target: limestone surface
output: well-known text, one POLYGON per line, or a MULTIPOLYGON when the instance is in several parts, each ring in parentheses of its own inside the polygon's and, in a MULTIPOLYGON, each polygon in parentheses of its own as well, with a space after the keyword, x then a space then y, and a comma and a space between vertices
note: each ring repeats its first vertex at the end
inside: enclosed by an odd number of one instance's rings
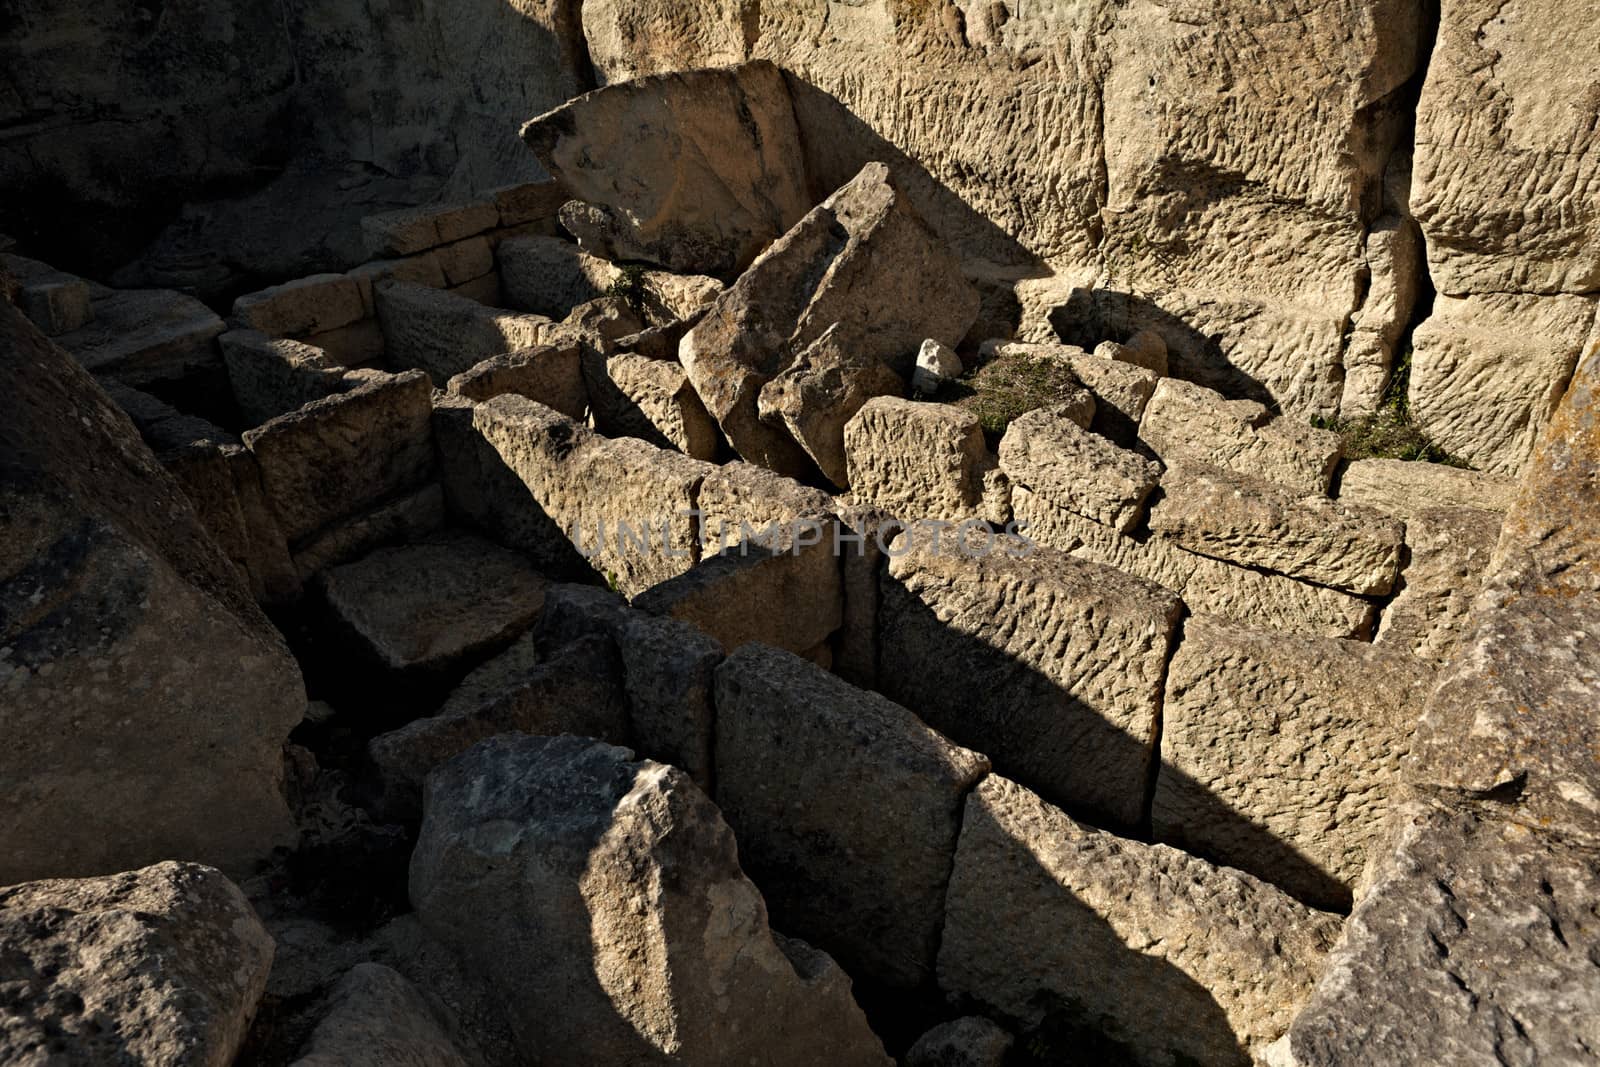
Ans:
POLYGON ((778 925, 830 952, 853 972, 896 986, 915 988, 931 979, 964 795, 990 768, 986 757, 950 743, 903 708, 878 695, 859 690, 797 656, 752 643, 735 652, 717 668, 716 801, 740 842, 742 865, 763 890, 778 925))
POLYGON ((1124 450, 1052 409, 1038 409, 1014 421, 1007 430, 998 450, 999 465, 1014 486, 1026 489, 1053 505, 1125 534, 1144 521, 1146 502, 1161 480, 1161 466, 1136 453, 1124 450))
POLYGON ((985 475, 996 466, 976 415, 953 406, 885 397, 867 402, 845 427, 845 450, 853 498, 870 503, 909 522, 933 520, 957 523, 990 516, 985 506, 985 475))
POLYGON ((376 963, 362 963, 353 968, 330 992, 325 1015, 293 1067, 377 1067, 381 1064, 403 1064, 407 1067, 467 1067, 468 1062, 448 1035, 448 1028, 422 992, 393 969, 376 963))
POLYGON ((981 1016, 969 1016, 935 1027, 923 1034, 907 1052, 905 1061, 906 1067, 1001 1067, 1014 1043, 1013 1036, 997 1024, 981 1016))
POLYGON ((376 314, 384 335, 387 363, 396 368, 425 370, 438 386, 494 356, 539 345, 550 322, 542 316, 515 313, 488 308, 471 299, 449 292, 394 281, 375 288, 376 314))
POLYGON ((1156 373, 1134 364, 1088 353, 1074 345, 1012 343, 993 347, 997 357, 1026 356, 1065 363, 1094 400, 1093 420, 1088 428, 1125 448, 1134 447, 1138 440, 1140 424, 1160 378, 1156 373))
POLYGON ((344 327, 366 316, 360 288, 354 280, 342 274, 317 274, 237 298, 233 306, 232 319, 242 327, 276 337, 303 337, 344 327))
POLYGON ((677 1058, 689 1063, 730 1059, 778 1064, 888 1064, 888 1060, 851 997, 849 980, 826 955, 772 934, 762 898, 740 869, 734 837, 713 805, 681 770, 633 759, 628 751, 577 738, 502 737, 483 743, 429 777, 422 831, 411 864, 411 898, 426 928, 496 988, 526 1058, 600 1065, 677 1058))
POLYGON ((574 335, 556 336, 554 331, 548 331, 545 343, 495 356, 449 379, 447 387, 452 392, 476 402, 485 401, 507 393, 527 397, 574 419, 583 419, 589 407, 589 396, 582 371, 583 343, 574 335))
POLYGON ((1399 593, 1384 612, 1375 640, 1379 644, 1403 649, 1441 668, 1450 660, 1459 642, 1472 625, 1472 611, 1501 532, 1503 515, 1471 508, 1440 508, 1417 511, 1406 520, 1406 542, 1409 561, 1402 575, 1399 593))
POLYGON ((238 888, 213 868, 168 861, 145 869, 97 878, 32 882, 0 889, 0 939, 7 956, 7 996, 0 1010, 0 1060, 16 1065, 177 1064, 228 1067, 240 1050, 266 984, 274 953, 273 941, 238 888))
POLYGON ((235 330, 220 336, 219 342, 231 390, 242 415, 252 427, 343 390, 344 368, 315 347, 291 340, 273 338, 254 330, 235 330))
MULTIPOLYGON (((615 409, 602 414, 597 403, 596 420, 601 431, 614 436, 633 436, 664 447, 674 448, 693 458, 708 461, 716 460, 721 446, 721 435, 679 363, 623 352, 605 359, 605 378, 613 388, 615 409)), ((601 392, 593 388, 591 395, 601 392)))
POLYGON ((1517 484, 1512 478, 1437 464, 1378 459, 1351 461, 1340 476, 1338 500, 1344 503, 1380 509, 1406 520, 1419 512, 1441 508, 1469 508, 1502 514, 1509 509, 1516 495, 1517 484))

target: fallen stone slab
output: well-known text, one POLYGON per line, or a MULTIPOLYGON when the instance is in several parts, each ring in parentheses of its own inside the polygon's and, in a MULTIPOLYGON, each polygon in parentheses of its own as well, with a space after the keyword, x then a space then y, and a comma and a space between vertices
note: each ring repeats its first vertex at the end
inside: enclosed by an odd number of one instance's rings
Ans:
POLYGON ((0 301, 0 512, 7 516, 0 561, 0 713, 12 734, 0 758, 0 779, 6 783, 7 818, 0 820, 0 884, 124 870, 175 857, 202 861, 241 875, 295 835, 283 795, 283 743, 305 714, 306 698, 298 667, 241 575, 203 527, 184 492, 97 384, 8 304, 0 301))
POLYGON ((1386 822, 1402 796, 1401 767, 1433 679, 1432 669, 1404 652, 1355 641, 1310 638, 1250 630, 1211 616, 1187 621, 1183 641, 1169 668, 1152 820, 1155 839, 1261 878, 1310 905, 1330 910, 1348 910, 1368 862, 1382 849, 1389 828, 1386 822))
POLYGON ((293 567, 301 583, 308 585, 330 568, 358 560, 380 547, 418 542, 446 526, 448 515, 443 490, 437 483, 428 483, 419 489, 385 501, 366 511, 341 519, 299 544, 293 553, 293 567))
POLYGON ((361 292, 365 316, 370 318, 376 315, 375 289, 384 282, 404 283, 444 290, 448 284, 438 257, 432 251, 399 259, 375 260, 352 269, 347 276, 355 281, 361 292))
POLYGON ((527 397, 574 419, 583 419, 589 407, 589 394, 582 370, 583 345, 577 337, 549 331, 549 342, 492 357, 449 380, 447 386, 449 391, 476 402, 486 401, 500 395, 511 394, 527 397))
POLYGON ((486 237, 478 236, 437 248, 434 253, 443 274, 447 287, 458 290, 470 283, 493 273, 496 269, 494 250, 486 237))
POLYGON ((961 376, 965 369, 963 362, 958 354, 946 344, 930 339, 923 343, 918 352, 912 377, 912 387, 916 394, 932 395, 947 383, 961 376))
POLYGON ((1251 400, 1229 400, 1213 390, 1179 379, 1161 378, 1140 423, 1139 437, 1169 466, 1180 463, 1219 468, 1275 482, 1298 494, 1326 496, 1344 447, 1338 435, 1286 417, 1272 418, 1264 406, 1251 400))
POLYGON ((432 387, 426 373, 412 371, 398 375, 385 375, 272 420, 244 435, 244 442, 257 459, 267 496, 292 546, 336 522, 419 487, 433 475, 434 463, 431 423, 432 387))
POLYGON ((717 670, 716 801, 740 842, 740 863, 765 894, 775 922, 831 953, 853 973, 897 987, 918 988, 931 979, 964 796, 989 769, 988 758, 950 743, 903 708, 878 695, 858 690, 802 658, 752 643, 733 653, 717 670))
POLYGON ((1241 567, 1190 552, 1157 534, 1122 535, 1113 529, 1052 505, 1024 487, 1016 487, 1011 495, 1015 521, 1026 535, 1040 543, 1160 584, 1181 596, 1191 612, 1228 617, 1250 627, 1317 636, 1370 639, 1378 613, 1374 602, 1345 592, 1254 569, 1241 567))
POLYGON ((981 298, 961 274, 959 262, 935 237, 894 186, 884 165, 871 163, 770 247, 717 301, 681 344, 680 357, 703 401, 741 457, 794 477, 805 473, 810 464, 786 433, 760 419, 759 397, 765 386, 789 367, 806 348, 840 323, 832 344, 862 366, 879 361, 908 381, 920 346, 926 338, 957 344, 977 315, 981 298))
POLYGON ((367 749, 383 783, 384 817, 411 821, 421 816, 424 781, 433 770, 487 738, 514 733, 542 736, 574 735, 619 744, 630 744, 628 700, 623 690, 622 668, 616 647, 608 636, 583 637, 546 656, 530 633, 468 675, 435 714, 373 739, 367 749))
POLYGON ((1320 1067, 1380 1063, 1583 1063, 1600 1043, 1600 989, 1594 979, 1600 932, 1593 920, 1594 902, 1600 894, 1600 855, 1496 817, 1494 811, 1438 809, 1419 804, 1402 811, 1394 851, 1376 869, 1371 890, 1356 909, 1317 989, 1288 1036, 1285 1062, 1299 1067, 1320 1067))
POLYGON ((7 957, 6 1001, 0 1009, 0 1059, 9 1064, 177 1063, 227 1067, 240 1051, 266 985, 274 953, 273 942, 242 893, 218 871, 195 864, 167 862, 140 870, 91 879, 38 881, 0 889, 0 939, 7 957))
POLYGON ((998 536, 988 554, 964 554, 910 533, 890 553, 879 611, 879 681, 885 693, 955 741, 987 754, 999 771, 1030 783, 1050 799, 1120 827, 1141 822, 1159 727, 1163 678, 1183 606, 1176 596, 1154 584, 1008 536, 998 536))
POLYGON ((1517 482, 1508 477, 1429 463, 1374 459, 1351 462, 1340 476, 1338 500, 1343 503, 1376 508, 1407 519, 1419 511, 1440 508, 1471 508, 1504 514, 1511 507, 1517 492, 1517 482))
POLYGON ((368 662, 395 674, 439 674, 506 648, 538 620, 547 583, 520 555, 473 536, 443 533, 417 544, 381 549, 354 563, 330 569, 321 576, 320 588, 328 609, 368 662))
POLYGON ((231 318, 238 326, 274 337, 298 338, 347 326, 367 316, 358 282, 344 274, 318 274, 242 296, 234 301, 231 318))
POLYGON ((623 271, 607 260, 588 254, 572 242, 558 238, 537 236, 510 239, 500 243, 495 252, 507 305, 523 311, 547 316, 555 320, 564 320, 578 307, 603 296, 623 280, 623 271))
POLYGON ((1402 649, 1433 665, 1444 667, 1473 623, 1472 611, 1501 533, 1503 514, 1464 507, 1441 507, 1412 512, 1406 520, 1407 565, 1402 573, 1397 597, 1384 610, 1375 641, 1380 645, 1402 649))
POLYGON ((387 363, 393 367, 425 370, 438 385, 492 357, 539 344, 551 323, 542 316, 520 314, 487 307, 454 293, 402 283, 386 283, 375 289, 376 314, 383 333, 387 363))
POLYGON ((948 405, 883 397, 866 402, 844 429, 849 484, 854 499, 870 503, 909 522, 928 520, 959 522, 977 519, 1005 521, 992 505, 987 477, 997 466, 976 415, 948 405))
POLYGON ((56 340, 83 368, 98 375, 109 375, 136 387, 158 381, 176 379, 221 368, 214 344, 215 338, 226 330, 223 320, 198 300, 180 293, 161 290, 96 290, 91 321, 79 329, 60 335, 56 340))
POLYGON ((424 206, 363 217, 361 221, 362 234, 368 253, 375 257, 407 256, 475 236, 502 224, 498 207, 493 199, 467 202, 424 206))
POLYGON ((232 392, 242 417, 253 427, 344 389, 345 367, 328 358, 321 349, 289 339, 277 339, 255 330, 236 330, 220 335, 219 343, 232 392))
POLYGON ((1192 552, 1244 567, 1256 568, 1363 595, 1382 595, 1391 592, 1400 570, 1405 527, 1383 512, 1333 502, 1321 495, 1302 496, 1266 481, 1215 469, 1186 465, 1168 468, 1161 481, 1161 495, 1150 509, 1150 530, 1192 552))
POLYGON ((714 806, 683 772, 659 764, 634 762, 629 751, 578 738, 502 737, 485 742, 435 772, 428 780, 424 822, 411 866, 410 896, 426 928, 498 991, 524 1056, 536 1062, 606 1065, 674 1057, 690 1062, 889 1064, 850 995, 850 981, 829 957, 798 942, 778 941, 769 929, 761 896, 740 870, 734 837, 714 806))
POLYGON ((695 459, 714 461, 721 450, 722 438, 716 426, 679 363, 625 352, 604 359, 603 381, 589 391, 604 398, 595 405, 596 428, 609 436, 636 437, 662 447, 673 448, 695 459))
POLYGON ((999 465, 1013 487, 1023 487, 1056 506, 1126 534, 1143 522, 1146 502, 1162 479, 1160 465, 1086 430, 1057 409, 1037 409, 1012 422, 998 449, 999 465))
POLYGON ((1156 331, 1148 328, 1137 331, 1124 343, 1109 340, 1096 347, 1094 354, 1099 357, 1144 368, 1161 377, 1168 376, 1168 347, 1163 337, 1156 331))
POLYGON ((1339 935, 1340 918, 1313 911, 1253 877, 1203 861, 1166 846, 1143 844, 1087 828, 1011 781, 992 774, 968 797, 951 884, 938 970, 941 987, 1029 1025, 1056 1023, 1091 1028, 1133 1062, 1244 1065, 1287 1030, 1339 935))
POLYGON ((333 989, 327 999, 325 1013, 293 1067, 350 1067, 357 1064, 395 1063, 421 1067, 468 1067, 468 1061, 448 1035, 448 1026, 424 994, 393 969, 376 963, 362 963, 353 968, 333 989))
POLYGON ((1013 1035, 992 1021, 980 1016, 968 1016, 932 1028, 921 1036, 907 1052, 904 1062, 907 1067, 1002 1067, 1014 1043, 1013 1035))
POLYGON ((768 61, 731 68, 652 76, 591 92, 527 123, 521 135, 545 167, 584 207, 562 209, 562 222, 588 251, 612 260, 644 260, 680 272, 731 278, 745 268, 766 245, 792 227, 811 205, 797 123, 783 73, 768 61), (693 198, 682 195, 686 187, 699 190, 693 198))

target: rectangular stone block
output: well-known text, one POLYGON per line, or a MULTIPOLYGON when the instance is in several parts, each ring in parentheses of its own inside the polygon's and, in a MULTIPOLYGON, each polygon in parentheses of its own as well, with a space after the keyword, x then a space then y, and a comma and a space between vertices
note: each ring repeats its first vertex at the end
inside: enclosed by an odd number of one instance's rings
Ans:
POLYGON ((434 253, 444 275, 447 286, 452 288, 459 287, 489 274, 495 270, 495 260, 493 251, 486 237, 478 236, 437 248, 434 253))
POLYGON ((393 281, 439 289, 445 288, 448 284, 438 256, 432 251, 400 259, 375 260, 352 269, 348 274, 361 291, 365 316, 376 316, 375 287, 382 283, 393 281))
POLYGON ((388 283, 376 289, 377 317, 384 335, 387 361, 393 367, 422 369, 439 385, 494 356, 539 345, 550 322, 540 316, 516 314, 486 307, 458 294, 401 283, 388 283))
POLYGON ((996 467, 976 415, 952 406, 882 397, 867 402, 845 428, 845 448, 851 493, 856 500, 871 503, 909 522, 932 520, 959 522, 986 517, 985 476, 996 467))
POLYGON ((525 237, 502 241, 496 249, 496 260, 507 305, 522 311, 545 315, 557 320, 565 319, 575 308, 603 296, 622 276, 622 271, 609 262, 583 252, 574 242, 554 237, 525 237))
POLYGON ((1024 414, 1010 425, 999 447, 999 464, 1014 489, 1022 486, 1057 507, 1127 534, 1144 520, 1146 502, 1160 481, 1161 466, 1133 452, 1118 447, 1104 437, 1081 428, 1074 421, 1046 408, 1024 414))
POLYGON ((1012 493, 1015 520, 1027 535, 1041 543, 1160 584, 1180 595, 1192 612, 1229 617, 1251 627, 1317 636, 1367 638, 1372 634, 1377 612, 1375 603, 1344 592, 1269 573, 1236 566, 1189 552, 1158 535, 1128 536, 1045 502, 1023 487, 1012 493))
POLYGON ((380 257, 405 256, 468 238, 500 225, 500 215, 493 200, 418 207, 364 217, 361 222, 362 232, 369 254, 380 257))
POLYGON ((1341 918, 1313 911, 1251 876, 1206 862, 1168 847, 1127 840, 1083 826, 1011 781, 991 774, 968 798, 952 877, 938 967, 941 988, 1051 1033, 1089 1027, 1116 1047, 1096 1054, 1099 1062, 1248 1065, 1289 1028, 1339 934, 1341 918))
POLYGON ((109 375, 133 386, 223 372, 214 340, 227 329, 222 319, 201 301, 177 292, 161 290, 97 290, 93 302, 93 318, 85 326, 55 339, 84 368, 97 375, 109 375))
POLYGON ((431 387, 426 375, 415 371, 366 383, 349 392, 320 400, 244 434, 244 440, 259 462, 264 489, 292 546, 327 526, 422 485, 433 476, 434 456, 431 428, 431 387))
POLYGON ((966 794, 990 770, 987 757, 952 744, 903 708, 878 695, 859 690, 797 656, 752 643, 730 656, 716 672, 716 801, 740 841, 740 863, 762 891, 777 925, 834 955, 850 973, 902 988, 919 988, 932 979, 945 898, 966 794))
POLYGON ((308 583, 327 569, 351 562, 384 545, 410 543, 444 527, 447 519, 443 492, 438 484, 430 483, 415 491, 380 504, 372 509, 337 521, 297 547, 293 557, 294 568, 301 582, 308 583))
POLYGON ((233 304, 232 318, 239 326, 275 337, 302 337, 346 326, 367 316, 360 287, 354 279, 342 274, 318 274, 239 297, 233 304))
POLYGON ((1397 596, 1383 612, 1375 643, 1407 651, 1440 668, 1449 660, 1470 627, 1473 608, 1501 534, 1503 514, 1464 507, 1443 507, 1417 511, 1410 515, 1406 523, 1407 565, 1402 573, 1397 596))
POLYGON ((1122 447, 1131 448, 1137 442, 1140 423, 1162 375, 1141 367, 1122 362, 1069 345, 1012 343, 994 347, 997 356, 1023 355, 1064 362, 1096 401, 1096 410, 1090 429, 1122 447))
POLYGON ((562 185, 554 180, 504 186, 490 191, 487 195, 494 200, 499 214, 499 226, 513 227, 555 218, 563 205, 570 197, 562 185))
POLYGON ((692 457, 714 462, 723 443, 719 431, 678 363, 626 352, 608 357, 595 353, 586 376, 597 428, 608 435, 637 437, 663 447, 672 447, 692 457))
POLYGON ((1404 527, 1385 513, 1352 505, 1341 505, 1319 495, 1303 496, 1265 481, 1211 468, 1186 465, 1169 467, 1162 479, 1162 491, 1150 511, 1150 530, 1192 552, 1241 566, 1264 570, 1358 594, 1381 595, 1391 592, 1400 569, 1404 527))
POLYGON ((952 739, 991 756, 998 770, 1028 783, 1050 799, 1113 825, 1133 827, 1141 822, 1158 731, 1164 672, 1183 607, 1177 596, 1155 584, 1012 537, 1000 536, 987 555, 967 554, 912 531, 892 548, 879 611, 879 681, 884 692, 952 739))
POLYGON ((447 389, 478 403, 500 395, 511 394, 527 397, 574 419, 584 419, 589 407, 589 397, 582 372, 582 345, 576 338, 564 337, 542 344, 493 357, 450 379, 447 389))
POLYGON ((1338 499, 1342 503, 1379 509, 1406 519, 1416 512, 1438 508, 1471 508, 1504 514, 1514 501, 1518 483, 1509 477, 1430 463, 1375 459, 1351 461, 1340 476, 1338 499))
POLYGON ((1152 827, 1158 840, 1266 880, 1308 904, 1331 910, 1348 909, 1369 859, 1385 842, 1388 818, 1399 798, 1402 762, 1434 677, 1431 667, 1405 652, 1353 641, 1299 637, 1244 629, 1231 621, 1197 616, 1187 621, 1183 641, 1169 668, 1152 827))
POLYGON ((381 329, 375 318, 369 317, 341 328, 311 335, 304 340, 306 344, 322 351, 326 358, 348 370, 382 366, 384 362, 385 344, 381 329))
POLYGON ((233 395, 242 416, 250 426, 256 426, 342 390, 345 368, 326 357, 321 349, 287 339, 276 339, 254 330, 237 330, 221 335, 219 342, 233 395))
POLYGON ((47 336, 57 336, 79 329, 93 319, 93 313, 89 287, 83 280, 69 275, 22 283, 14 301, 23 312, 47 336))

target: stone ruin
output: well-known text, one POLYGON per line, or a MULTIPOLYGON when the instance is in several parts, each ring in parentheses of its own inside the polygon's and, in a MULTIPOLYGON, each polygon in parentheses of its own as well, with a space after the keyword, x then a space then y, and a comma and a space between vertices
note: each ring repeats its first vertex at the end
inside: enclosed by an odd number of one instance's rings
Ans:
MULTIPOLYGON (((1477 469, 1345 456, 1346 442, 1295 404, 1200 372, 1193 335, 1099 287, 978 276, 896 152, 841 175, 819 164, 795 76, 760 61, 677 74, 635 70, 532 120, 521 131, 548 178, 361 219, 366 262, 238 295, 224 311, 175 290, 111 288, 15 253, 1 256, 4 394, 0 431, 0 783, 0 1060, 21 1064, 1101 1064, 1582 1063, 1600 1055, 1600 334, 1592 335, 1527 440, 1527 460, 1477 469), (1048 374, 1051 388, 997 427, 949 388, 1012 365, 1048 374)), ((1356 315, 1344 396, 1384 390, 1400 332, 1356 315)), ((615 32, 621 4, 594 3, 582 16, 615 32)), ((1001 32, 968 13, 962 33, 1001 32)))

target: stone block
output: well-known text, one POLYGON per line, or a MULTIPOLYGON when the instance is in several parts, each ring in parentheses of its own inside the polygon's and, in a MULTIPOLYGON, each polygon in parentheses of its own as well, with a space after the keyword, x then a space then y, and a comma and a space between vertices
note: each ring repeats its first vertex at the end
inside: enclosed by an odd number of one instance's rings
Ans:
POLYGON ((1263 405, 1251 400, 1228 400, 1213 390, 1174 378, 1160 379, 1140 424, 1139 437, 1168 465, 1183 463, 1215 467, 1268 480, 1303 495, 1326 495, 1344 448, 1338 435, 1285 417, 1273 419, 1263 405))
POLYGON ((507 305, 523 311, 547 316, 555 320, 564 320, 579 306, 602 296, 622 278, 622 270, 607 261, 588 254, 571 242, 557 238, 538 236, 503 240, 496 249, 496 260, 507 305))
POLYGON ((1470 508, 1442 507, 1416 511, 1408 517, 1406 527, 1407 561, 1396 596, 1383 613, 1376 637, 1377 644, 1404 650, 1440 668, 1448 662, 1473 622, 1472 611, 1501 532, 1503 514, 1470 508))
POLYGON ((391 367, 423 370, 439 385, 492 357, 539 344, 551 323, 546 318, 491 309, 454 293, 401 283, 387 283, 376 290, 377 318, 384 336, 387 361, 391 367))
POLYGON ((361 222, 362 234, 369 254, 378 257, 407 256, 478 235, 501 224, 498 208, 493 200, 418 207, 364 217, 361 222))
POLYGON ((909 522, 928 520, 959 522, 988 517, 985 506, 985 475, 996 466, 976 415, 951 406, 883 397, 867 402, 844 429, 849 485, 856 500, 870 503, 909 522))
POLYGON ((242 296, 234 302, 231 319, 241 327, 275 337, 298 338, 343 327, 366 317, 360 286, 350 277, 340 274, 318 274, 242 296))
POLYGON ((457 288, 491 273, 496 269, 494 253, 487 238, 478 236, 437 248, 434 253, 444 276, 447 287, 457 288))
POLYGON ((511 394, 527 397, 574 419, 583 419, 589 408, 589 397, 582 371, 582 344, 574 337, 554 337, 550 342, 492 357, 449 380, 447 390, 475 402, 485 401, 500 395, 511 394))
POLYGON ((1121 449, 1102 436, 1088 431, 1053 409, 1037 409, 1012 422, 998 448, 999 464, 1012 486, 1024 488, 1054 506, 1126 534, 1143 522, 1146 502, 1160 481, 1161 466, 1136 453, 1121 449))
POLYGON ((1379 509, 1406 520, 1419 511, 1441 508, 1469 508, 1504 514, 1511 506, 1516 496, 1517 482, 1508 477, 1429 463, 1376 459, 1351 461, 1340 476, 1338 500, 1342 503, 1379 509))
POLYGON ((235 402, 248 425, 255 426, 341 391, 345 368, 327 358, 321 349, 287 339, 276 339, 254 330, 237 330, 221 335, 219 342, 235 402))
POLYGON ((590 387, 590 395, 597 397, 594 414, 597 428, 606 435, 636 437, 664 447, 670 447, 694 458, 709 461, 717 460, 723 439, 679 363, 626 352, 604 359, 603 381, 590 387))

